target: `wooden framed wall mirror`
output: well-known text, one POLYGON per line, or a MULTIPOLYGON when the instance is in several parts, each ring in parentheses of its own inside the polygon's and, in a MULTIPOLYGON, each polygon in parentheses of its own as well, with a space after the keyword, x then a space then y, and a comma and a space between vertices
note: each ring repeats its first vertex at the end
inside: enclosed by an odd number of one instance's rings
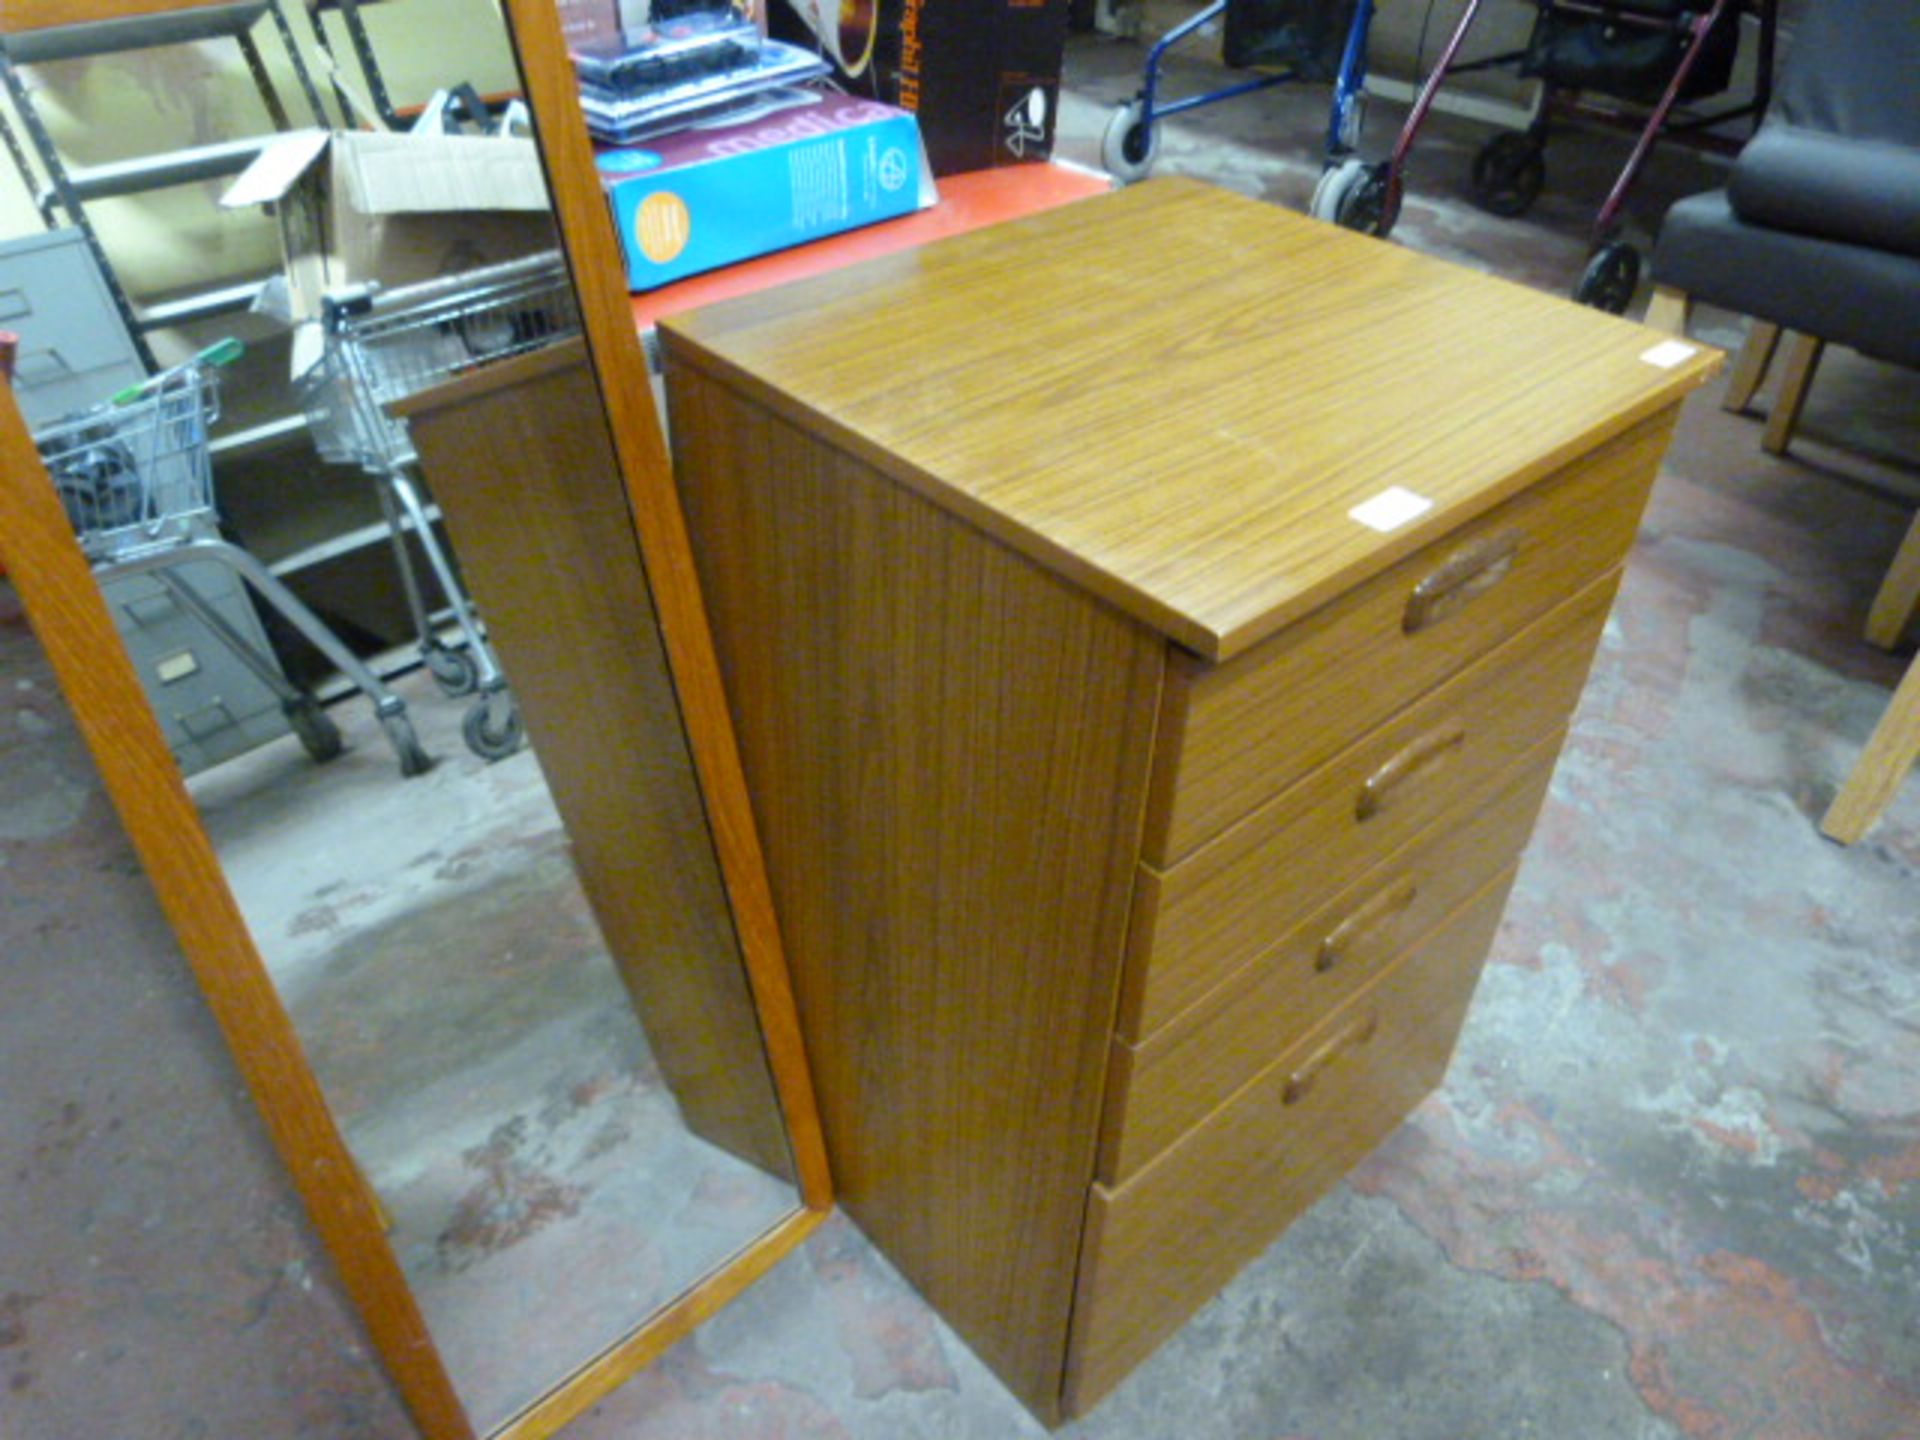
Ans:
MULTIPOLYGON (((816 1226, 832 1203, 826 1161, 767 885, 646 369, 551 0, 504 0, 499 17, 533 114, 578 331, 440 383, 398 405, 520 712, 531 747, 491 762, 461 745, 461 705, 440 695, 423 669, 394 681, 436 766, 402 779, 374 710, 357 696, 329 709, 347 733, 345 754, 317 765, 292 735, 190 776, 177 763, 125 643, 102 563, 11 396, 0 397, 0 554, 53 663, 123 819, 276 1143, 398 1389, 428 1440, 550 1435, 751 1283, 816 1226)), ((138 7, 101 0, 90 8, 110 18, 138 7)))

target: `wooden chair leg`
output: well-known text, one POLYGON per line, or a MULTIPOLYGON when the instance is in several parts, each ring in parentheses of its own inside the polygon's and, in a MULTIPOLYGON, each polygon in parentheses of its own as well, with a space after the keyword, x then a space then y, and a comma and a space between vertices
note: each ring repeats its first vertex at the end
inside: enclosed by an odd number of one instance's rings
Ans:
POLYGON ((1916 514, 1892 562, 1872 605, 1865 631, 1867 642, 1889 651, 1899 645, 1920 608, 1920 514, 1916 514))
POLYGON ((1920 660, 1911 664, 1862 754, 1821 822, 1822 833, 1843 844, 1854 844, 1874 825, 1899 789, 1920 753, 1920 660))
POLYGON ((1777 456, 1786 454, 1826 342, 1817 337, 1793 334, 1779 391, 1761 443, 1766 452, 1777 456))
POLYGON ((1682 336, 1686 334, 1692 299, 1685 293, 1673 287, 1656 285, 1643 321, 1649 326, 1682 336))
POLYGON ((1732 367, 1722 404, 1725 412, 1742 413, 1747 409, 1764 380, 1774 357, 1782 332, 1781 327, 1773 323, 1756 319, 1751 322, 1747 336, 1732 367))

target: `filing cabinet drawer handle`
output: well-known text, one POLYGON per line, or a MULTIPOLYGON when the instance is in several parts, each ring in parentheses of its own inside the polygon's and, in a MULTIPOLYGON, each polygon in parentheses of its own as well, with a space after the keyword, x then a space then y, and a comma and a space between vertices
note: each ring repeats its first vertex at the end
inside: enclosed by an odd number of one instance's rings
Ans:
POLYGON ((1523 537, 1519 530, 1509 530, 1478 538, 1447 557, 1414 587, 1403 616, 1403 631, 1410 635, 1435 624, 1494 588, 1511 573, 1523 537))
POLYGON ((1323 940, 1315 962, 1316 971, 1325 973, 1347 959, 1362 941, 1387 929, 1410 909, 1418 893, 1418 885, 1410 876, 1371 897, 1339 923, 1323 940))
POLYGON ((1282 1097, 1282 1104, 1291 1105, 1298 1103, 1309 1095, 1321 1074, 1347 1050, 1368 1043, 1378 1030, 1378 1011, 1370 1009, 1364 1015, 1332 1037, 1309 1056, 1288 1078, 1282 1097))
POLYGON ((1457 725, 1446 729, 1429 733, 1414 740, 1382 764, 1364 784, 1356 805, 1356 818, 1363 822, 1380 813, 1393 796, 1420 774, 1431 769, 1462 746, 1466 738, 1464 727, 1457 725))

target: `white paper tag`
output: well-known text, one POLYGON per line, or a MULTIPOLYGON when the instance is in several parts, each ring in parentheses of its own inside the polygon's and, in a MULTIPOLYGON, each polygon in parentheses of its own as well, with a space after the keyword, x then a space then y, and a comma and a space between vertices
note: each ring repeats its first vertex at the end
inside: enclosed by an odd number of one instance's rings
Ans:
POLYGON ((1678 339, 1668 339, 1646 351, 1639 357, 1645 362, 1663 369, 1668 369, 1694 356, 1698 348, 1678 339))
POLYGON ((1395 485, 1348 511, 1350 518, 1379 532, 1386 533, 1398 528, 1432 508, 1433 501, 1401 487, 1395 485))

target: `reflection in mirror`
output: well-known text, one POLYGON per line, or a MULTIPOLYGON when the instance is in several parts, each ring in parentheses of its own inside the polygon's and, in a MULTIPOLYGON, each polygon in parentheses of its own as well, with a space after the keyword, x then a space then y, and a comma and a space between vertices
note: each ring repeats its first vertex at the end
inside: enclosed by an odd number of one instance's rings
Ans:
MULTIPOLYGON (((354 551, 335 595, 312 596, 324 620, 353 612, 359 585, 400 593, 416 580, 452 664, 424 666, 408 646, 369 655, 433 767, 404 779, 387 725, 352 687, 321 681, 346 748, 320 764, 292 733, 195 769, 188 784, 255 941, 357 1166, 379 1200, 392 1244, 475 1430, 496 1430, 799 1208, 792 1162, 600 395, 571 309, 462 270, 449 278, 392 280, 341 310, 322 343, 324 385, 305 392, 323 439, 332 406, 335 464, 285 453, 287 504, 330 493, 357 495, 356 517, 387 516, 408 540, 354 551), (436 579, 432 546, 410 521, 409 485, 459 573, 451 586, 436 579), (472 672, 479 695, 450 696, 441 683, 472 672), (476 613, 460 624, 463 589, 476 613)), ((476 15, 509 68, 505 83, 466 71, 443 78, 495 93, 514 86, 505 35, 490 4, 466 8, 460 44, 472 50, 476 15)), ((380 23, 401 35, 415 5, 442 34, 447 0, 391 0, 380 23)), ((298 674, 314 657, 282 634, 279 661, 298 674)), ((205 636, 160 657, 185 676, 181 654, 213 652, 205 636)), ((150 693, 165 707, 168 679, 145 663, 150 693)), ((296 587, 325 587, 319 566, 296 587)))
POLYGON ((424 669, 397 681, 435 769, 405 781, 368 721, 353 749, 321 767, 285 740, 195 776, 189 785, 348 1144, 386 1211, 394 1244, 462 1400, 479 1429, 494 1429, 797 1207, 785 1141, 652 614, 622 528, 628 524, 584 352, 574 340, 414 396, 411 432, 534 743, 491 763, 461 744, 463 702, 439 696, 424 669))

